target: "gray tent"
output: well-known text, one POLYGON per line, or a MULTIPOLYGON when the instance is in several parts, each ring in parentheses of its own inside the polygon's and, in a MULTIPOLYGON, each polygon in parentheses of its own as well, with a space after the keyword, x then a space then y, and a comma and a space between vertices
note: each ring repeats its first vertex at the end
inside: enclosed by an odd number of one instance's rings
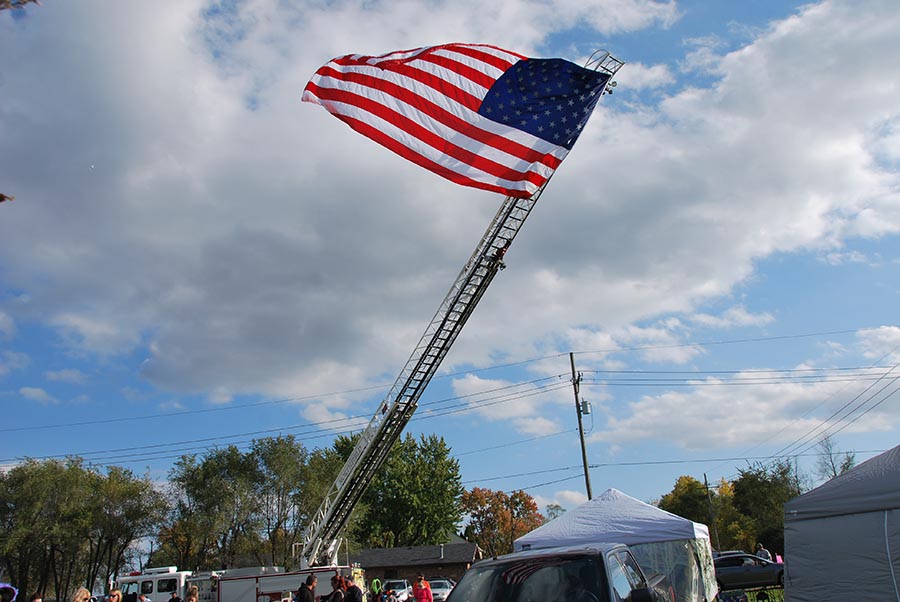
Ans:
POLYGON ((877 601, 900 601, 900 445, 867 461, 811 491, 785 503, 785 577, 786 599, 790 602, 818 602, 832 600, 877 601))

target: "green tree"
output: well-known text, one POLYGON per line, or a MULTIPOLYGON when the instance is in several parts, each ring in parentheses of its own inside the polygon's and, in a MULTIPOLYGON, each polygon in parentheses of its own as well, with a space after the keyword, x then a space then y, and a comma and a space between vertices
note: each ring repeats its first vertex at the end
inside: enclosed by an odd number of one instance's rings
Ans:
POLYGON ((672 491, 666 494, 660 499, 659 508, 698 523, 710 525, 710 502, 705 485, 694 478, 689 476, 681 476, 677 480, 672 491))
POLYGON ((162 493, 158 492, 147 478, 139 479, 128 469, 112 466, 104 477, 93 476, 94 487, 90 498, 92 510, 87 539, 89 550, 87 558, 89 562, 87 583, 89 588, 96 582, 107 583, 125 564, 127 555, 134 542, 152 535, 163 521, 167 513, 168 505, 162 493))
POLYGON ((723 478, 719 483, 713 498, 714 511, 716 519, 716 533, 718 537, 717 545, 723 550, 733 550, 737 549, 754 550, 754 544, 757 540, 755 527, 752 520, 737 510, 734 504, 734 486, 723 478))
POLYGON ((557 518, 566 512, 565 508, 563 508, 560 504, 552 503, 545 506, 545 510, 544 514, 546 523, 557 518))
POLYGON ((304 488, 304 479, 308 456, 307 450, 291 436, 254 440, 251 453, 256 466, 255 494, 260 503, 261 534, 266 546, 256 557, 262 565, 288 566, 292 564, 292 546, 300 540, 303 516, 300 507, 300 502, 304 488))
POLYGON ((37 591, 47 597, 66 598, 79 586, 94 587, 96 583, 123 569, 128 552, 138 540, 154 531, 163 514, 165 503, 147 478, 139 479, 129 471, 114 466, 105 473, 85 466, 79 457, 63 461, 28 461, 0 475, 0 560, 11 578, 23 591, 37 591))
POLYGON ((751 520, 757 536, 757 541, 765 544, 767 548, 783 553, 784 545, 783 504, 802 493, 801 478, 790 461, 778 460, 767 466, 761 463, 757 463, 739 471, 739 476, 734 482, 734 504, 736 509, 751 520))
POLYGON ((510 495, 503 492, 477 487, 463 494, 461 502, 467 521, 464 533, 467 540, 475 542, 489 557, 511 552, 514 540, 543 524, 544 518, 539 512, 534 499, 523 491, 517 491, 510 495))
POLYGON ((363 515, 353 529, 354 536, 362 545, 387 547, 429 545, 446 542, 453 533, 461 517, 460 501, 463 491, 458 461, 452 457, 444 439, 435 435, 423 436, 417 441, 409 433, 394 445, 386 463, 377 472, 362 498, 364 502, 363 515))
POLYGON ((172 553, 179 538, 183 541, 183 548, 199 568, 214 568, 233 567, 243 563, 248 555, 252 556, 260 541, 260 502, 256 497, 255 485, 259 480, 254 459, 250 454, 243 454, 235 445, 209 451, 198 461, 195 455, 183 456, 169 474, 178 500, 170 527, 177 527, 166 532, 167 540, 160 543, 171 547, 165 553, 172 553), (215 558, 214 566, 208 565, 210 556, 215 558))

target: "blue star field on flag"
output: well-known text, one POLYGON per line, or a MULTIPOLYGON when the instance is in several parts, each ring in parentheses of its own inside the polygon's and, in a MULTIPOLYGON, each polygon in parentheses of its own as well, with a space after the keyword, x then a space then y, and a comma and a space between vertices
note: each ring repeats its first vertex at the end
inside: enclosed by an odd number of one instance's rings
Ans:
POLYGON ((501 76, 486 95, 478 112, 482 115, 500 123, 526 131, 533 135, 571 150, 600 97, 610 75, 586 69, 563 59, 526 59, 515 64, 501 76))

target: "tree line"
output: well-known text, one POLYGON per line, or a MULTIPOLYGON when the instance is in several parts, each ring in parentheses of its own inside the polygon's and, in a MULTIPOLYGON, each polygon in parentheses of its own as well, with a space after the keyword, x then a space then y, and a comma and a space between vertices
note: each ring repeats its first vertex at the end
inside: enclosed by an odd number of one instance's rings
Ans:
MULTIPOLYGON (((659 500, 658 505, 661 509, 708 526, 713 547, 719 550, 743 550, 752 553, 760 542, 774 554, 784 555, 784 503, 811 488, 811 477, 800 471, 796 464, 788 459, 775 459, 769 464, 758 462, 738 470, 738 475, 732 482, 724 479, 710 487, 691 476, 680 476, 672 490, 659 500)), ((839 452, 830 436, 825 436, 817 443, 818 457, 814 469, 815 475, 822 479, 835 478, 855 465, 855 454, 848 452, 839 452)))
MULTIPOLYGON (((242 451, 234 445, 208 450, 201 455, 183 455, 173 466, 164 485, 120 467, 96 468, 79 459, 27 461, 0 475, 0 580, 11 581, 26 595, 35 592, 49 598, 67 599, 78 586, 104 592, 113 577, 125 570, 174 565, 182 569, 201 570, 266 565, 296 568, 301 560, 296 555, 305 528, 357 442, 358 436, 337 438, 330 448, 309 450, 293 436, 259 439, 242 451)), ((458 463, 443 439, 433 435, 416 439, 409 435, 398 441, 353 512, 343 533, 351 549, 442 544, 458 531, 465 512, 487 516, 491 510, 502 515, 493 522, 507 541, 536 526, 539 515, 532 499, 521 493, 508 502, 506 494, 480 489, 478 496, 466 498, 458 463), (477 510, 493 494, 501 502, 490 510, 477 510)), ((468 532, 485 543, 500 539, 485 525, 481 533, 468 532)))
MULTIPOLYGON (((184 455, 174 464, 165 483, 155 483, 122 467, 95 468, 79 458, 25 462, 0 475, 0 579, 14 583, 25 596, 33 592, 64 601, 78 586, 104 592, 112 578, 125 570, 174 565, 181 569, 202 570, 264 565, 299 567, 297 553, 306 527, 358 440, 358 436, 337 438, 331 447, 309 450, 292 435, 255 440, 246 451, 233 446, 208 450, 200 455, 184 455)), ((534 499, 523 491, 505 492, 475 487, 467 491, 462 485, 459 465, 442 437, 407 435, 398 442, 357 505, 342 533, 350 551, 373 547, 404 547, 445 543, 454 532, 477 544, 488 557, 512 551, 514 540, 565 511, 553 503, 541 514, 534 499)), ((737 478, 708 489, 694 477, 682 476, 658 504, 663 509, 709 526, 715 548, 752 550, 757 541, 775 551, 783 552, 783 503, 803 491, 803 481, 789 461, 743 468, 737 478)), ((835 474, 853 465, 850 455, 829 465, 835 474)))

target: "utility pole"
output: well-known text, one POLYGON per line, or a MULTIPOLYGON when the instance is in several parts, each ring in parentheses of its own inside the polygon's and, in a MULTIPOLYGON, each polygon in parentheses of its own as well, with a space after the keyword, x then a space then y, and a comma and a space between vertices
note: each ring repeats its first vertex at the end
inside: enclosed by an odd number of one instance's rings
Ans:
POLYGON ((712 526, 716 544, 717 551, 721 551, 721 546, 718 533, 715 515, 712 502, 706 473, 704 473, 704 483, 706 490, 709 508, 710 518, 710 522, 712 526))
POLYGON ((579 398, 579 391, 581 379, 581 374, 576 374, 574 359, 574 352, 569 352, 572 375, 572 380, 574 393, 579 435, 581 447, 584 475, 588 500, 592 500, 592 492, 586 450, 583 427, 581 402, 579 398))

